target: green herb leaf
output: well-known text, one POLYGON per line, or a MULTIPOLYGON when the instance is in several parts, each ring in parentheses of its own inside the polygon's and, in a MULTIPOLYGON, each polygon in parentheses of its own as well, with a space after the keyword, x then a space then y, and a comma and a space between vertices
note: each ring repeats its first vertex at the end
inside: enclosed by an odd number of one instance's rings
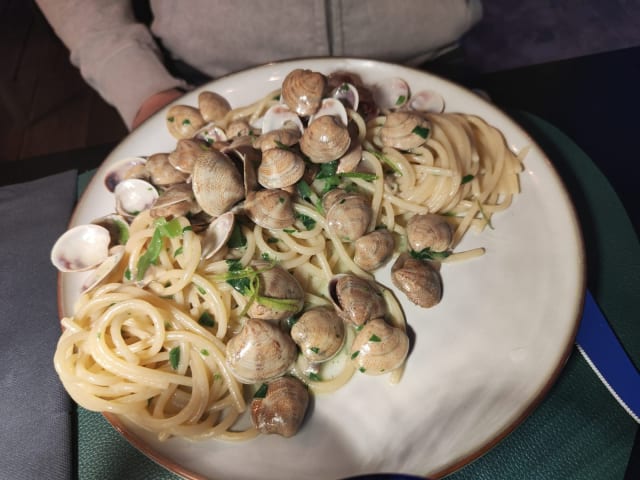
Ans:
POLYGON ((118 237, 119 244, 123 245, 126 244, 129 238, 129 230, 128 226, 124 222, 117 220, 116 219, 115 223, 118 229, 119 239, 118 237))
POLYGON ((177 347, 172 348, 169 353, 169 359, 170 365, 173 370, 175 370, 178 368, 180 361, 180 356, 181 352, 179 346, 175 346, 177 347))
POLYGON ((351 358, 352 360, 356 358, 357 358, 358 354, 359 356, 360 351, 358 350, 354 352, 353 352, 351 356, 351 358))
POLYGON ((318 347, 310 347, 309 350, 316 354, 318 354, 320 350, 318 347))
POLYGON ((311 372, 310 374, 309 372, 308 378, 313 381, 318 381, 316 382, 322 381, 321 376, 313 372, 311 372))
POLYGON ((406 101, 406 96, 402 95, 399 95, 395 103, 396 107, 397 106, 403 105, 406 101))
POLYGON ((247 243, 247 239, 244 235, 240 226, 235 224, 232 232, 226 245, 230 248, 237 248, 246 247, 247 243))
POLYGON ((198 291, 201 295, 206 295, 206 293, 207 293, 205 289, 199 285, 194 283, 194 285, 198 291))
POLYGON ((316 225, 316 220, 311 217, 304 214, 298 214, 296 215, 297 217, 303 224, 308 231, 314 229, 316 225))
POLYGON ((462 177, 461 181, 461 185, 468 183, 474 179, 474 175, 469 174, 462 177))
POLYGON ((206 349, 201 349, 200 352, 203 356, 209 356, 210 354, 208 350, 206 349))
POLYGON ((176 249, 173 255, 175 257, 183 253, 184 249, 183 250, 183 246, 180 246, 180 247, 176 249))
POLYGON ((263 383, 254 394, 252 398, 265 398, 268 391, 268 385, 265 383, 263 383))
POLYGON ((430 250, 429 246, 420 251, 410 250, 410 254, 413 258, 421 260, 441 260, 447 258, 451 253, 447 251, 438 252, 430 250))
POLYGON ((131 280, 132 276, 131 270, 128 268, 127 268, 124 273, 124 276, 126 280, 131 280))
POLYGON ((337 159, 333 161, 320 164, 319 170, 316 176, 319 179, 323 179, 335 176, 337 172, 338 163, 337 159))
POLYGON ((185 125, 190 125, 191 123, 192 122, 188 119, 185 119, 182 121, 182 125, 187 126, 185 125))
POLYGON ((402 172, 400 168, 388 157, 381 152, 373 150, 366 150, 373 155, 382 163, 391 168, 393 172, 401 176, 402 176, 402 172))
POLYGON ((312 197, 314 195, 312 190, 306 181, 300 180, 296 185, 298 194, 301 198, 309 202, 313 203, 312 197))
POLYGON ((215 326, 215 322, 213 318, 209 312, 208 311, 204 311, 201 315, 198 320, 198 323, 203 326, 211 328, 215 326))
POLYGON ((365 373, 366 371, 367 370, 363 367, 360 367, 359 370, 360 372, 365 373))
POLYGON ((420 126, 416 126, 411 132, 425 139, 427 138, 430 132, 430 128, 420 126))
POLYGON ((370 342, 381 342, 381 338, 378 336, 374 334, 372 334, 369 339, 370 342))

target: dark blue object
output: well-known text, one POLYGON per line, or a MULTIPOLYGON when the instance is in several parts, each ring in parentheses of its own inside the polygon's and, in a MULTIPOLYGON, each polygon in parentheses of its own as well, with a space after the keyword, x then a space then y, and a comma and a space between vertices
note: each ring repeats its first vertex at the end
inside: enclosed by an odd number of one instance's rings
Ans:
POLYGON ((618 401, 636 421, 640 423, 640 374, 625 351, 608 322, 589 291, 587 291, 585 301, 583 315, 576 338, 578 349, 603 382, 618 401))

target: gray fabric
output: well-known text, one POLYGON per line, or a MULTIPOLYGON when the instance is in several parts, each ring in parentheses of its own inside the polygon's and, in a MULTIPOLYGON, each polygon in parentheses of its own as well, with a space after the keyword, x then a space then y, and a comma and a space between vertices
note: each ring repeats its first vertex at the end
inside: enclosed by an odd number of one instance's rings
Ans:
POLYGON ((49 252, 56 239, 66 228, 76 197, 76 171, 71 171, 30 182, 0 188, 0 217, 2 221, 2 233, 0 239, 0 337, 3 343, 0 353, 0 390, 2 394, 0 405, 0 479, 29 480, 38 478, 57 479, 72 479, 75 464, 73 433, 74 407, 56 375, 52 360, 60 330, 57 308, 57 273, 49 260, 49 252))

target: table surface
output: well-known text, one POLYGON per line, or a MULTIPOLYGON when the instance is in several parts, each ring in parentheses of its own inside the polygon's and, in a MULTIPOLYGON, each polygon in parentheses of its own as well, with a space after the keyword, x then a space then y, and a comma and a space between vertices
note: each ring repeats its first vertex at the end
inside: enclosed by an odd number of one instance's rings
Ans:
MULTIPOLYGON (((599 168, 619 196, 637 236, 640 214, 633 185, 640 172, 636 145, 637 113, 640 109, 640 95, 636 92, 640 81, 640 47, 506 71, 479 75, 460 69, 447 76, 465 86, 484 90, 497 105, 512 115, 517 122, 526 123, 526 115, 520 115, 521 111, 529 112, 551 123, 576 143, 599 168)), ((115 145, 104 145, 97 147, 49 155, 15 163, 4 164, 0 185, 15 183, 46 176, 57 172, 73 169, 83 172, 97 167, 115 145)), ((640 478, 639 465, 631 463, 625 478, 640 478)), ((636 435, 635 454, 639 453, 639 435, 636 435)))

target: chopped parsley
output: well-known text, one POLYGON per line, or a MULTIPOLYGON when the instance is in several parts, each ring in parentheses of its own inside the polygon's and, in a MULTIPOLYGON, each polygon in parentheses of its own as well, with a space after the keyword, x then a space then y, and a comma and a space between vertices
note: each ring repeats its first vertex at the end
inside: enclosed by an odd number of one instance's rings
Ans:
POLYGON ((201 314, 201 315, 198 320, 198 323, 203 326, 211 328, 215 326, 215 322, 213 318, 209 312, 205 311, 201 314))
POLYGON ((417 125, 411 132, 425 139, 427 138, 430 132, 430 128, 424 127, 417 125))
POLYGON ((406 101, 406 96, 402 95, 399 95, 395 103, 396 106, 400 106, 404 104, 406 101))
POLYGON ((320 351, 319 347, 310 347, 310 349, 309 350, 316 354, 318 354, 320 351))
POLYGON ((265 383, 263 383, 254 394, 252 398, 265 398, 268 391, 268 385, 265 383))
POLYGON ((175 370, 178 368, 180 361, 180 356, 181 352, 179 346, 175 346, 177 347, 172 348, 169 353, 169 359, 170 365, 173 370, 175 370))
POLYGON ((233 228, 232 232, 226 245, 230 248, 241 248, 247 246, 247 240, 240 226, 236 224, 233 228))
POLYGON ((208 350, 206 349, 201 349, 200 351, 201 355, 205 356, 209 356, 210 354, 208 350))
POLYGON ((370 342, 381 342, 381 338, 378 336, 374 334, 372 334, 369 339, 370 342))
POLYGON ((315 373, 316 372, 312 372, 308 374, 308 377, 310 380, 318 382, 322 380, 319 374, 315 373))
POLYGON ((463 185, 470 182, 475 178, 474 175, 469 174, 462 177, 461 181, 461 185, 463 185))
POLYGON ((315 228, 316 224, 316 220, 311 217, 307 215, 298 213, 296 216, 302 223, 307 230, 312 230, 315 228))
POLYGON ((429 246, 420 251, 410 250, 410 255, 414 258, 420 260, 442 260, 448 257, 451 253, 447 251, 438 252, 430 250, 429 246))
POLYGON ((352 360, 358 357, 358 356, 360 352, 358 349, 357 351, 356 351, 351 354, 351 358, 352 360))
POLYGON ((180 236, 183 232, 182 226, 177 218, 167 222, 165 218, 160 218, 155 221, 155 229, 146 251, 139 259, 137 265, 137 269, 136 280, 142 280, 147 270, 151 265, 156 263, 163 248, 164 238, 168 237, 173 238, 180 236))

